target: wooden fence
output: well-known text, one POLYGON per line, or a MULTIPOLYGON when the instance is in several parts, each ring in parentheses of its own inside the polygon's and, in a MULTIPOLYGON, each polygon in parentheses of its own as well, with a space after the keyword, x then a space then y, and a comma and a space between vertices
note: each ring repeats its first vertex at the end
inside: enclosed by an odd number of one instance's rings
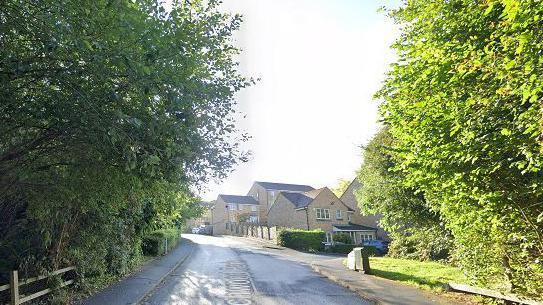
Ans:
MULTIPOLYGON (((36 277, 24 279, 19 280, 18 275, 18 271, 11 271, 10 276, 10 283, 5 285, 0 285, 0 292, 10 289, 10 305, 19 305, 52 292, 54 290, 51 288, 47 288, 28 295, 21 295, 20 292, 21 287, 47 278, 56 275, 60 275, 72 270, 75 270, 75 267, 67 267, 53 272, 47 275, 38 276, 36 277)), ((58 288, 66 286, 71 284, 75 281, 71 279, 62 282, 58 288)))

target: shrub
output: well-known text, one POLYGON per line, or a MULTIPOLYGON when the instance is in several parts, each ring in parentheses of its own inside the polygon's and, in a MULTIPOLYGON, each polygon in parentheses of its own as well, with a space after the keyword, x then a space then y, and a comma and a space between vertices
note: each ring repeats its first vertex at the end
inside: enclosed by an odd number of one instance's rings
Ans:
POLYGON ((326 238, 325 232, 321 230, 310 230, 288 229, 284 229, 279 232, 278 237, 278 241, 279 245, 290 248, 299 250, 310 251, 319 251, 323 250, 323 242, 326 238))
MULTIPOLYGON (((336 244, 328 248, 327 252, 334 253, 338 253, 347 254, 351 252, 355 247, 360 247, 360 245, 346 244, 336 244)), ((368 257, 377 256, 378 256, 379 252, 374 246, 362 246, 363 248, 362 253, 367 255, 368 257)))
POLYGON ((346 233, 336 233, 338 234, 334 234, 333 237, 334 242, 336 242, 346 244, 354 244, 350 235, 346 233))
POLYGON ((438 229, 434 228, 413 228, 398 232, 391 233, 392 241, 389 246, 388 256, 396 258, 401 258, 414 259, 422 261, 433 260, 448 260, 453 246, 453 240, 451 236, 442 232, 438 229))
POLYGON ((180 231, 177 229, 165 229, 161 230, 157 230, 150 233, 144 237, 142 245, 142 250, 145 255, 153 255, 151 256, 163 255, 168 251, 174 248, 177 244, 180 238, 180 231))
POLYGON ((353 250, 353 248, 357 247, 359 245, 347 244, 336 244, 332 246, 330 246, 327 250, 327 252, 334 253, 340 253, 347 254, 353 250))

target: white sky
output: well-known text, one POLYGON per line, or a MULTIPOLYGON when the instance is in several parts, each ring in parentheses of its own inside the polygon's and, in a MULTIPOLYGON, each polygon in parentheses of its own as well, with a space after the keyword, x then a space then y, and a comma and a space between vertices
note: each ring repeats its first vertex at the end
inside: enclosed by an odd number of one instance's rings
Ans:
POLYGON ((238 94, 239 100, 238 109, 246 118, 239 117, 238 126, 253 137, 246 146, 252 153, 251 161, 237 166, 235 171, 225 180, 220 183, 209 183, 207 192, 200 195, 206 200, 214 200, 219 193, 245 195, 254 181, 264 181, 306 184, 316 187, 335 187, 341 178, 351 179, 362 162, 360 145, 366 143, 377 130, 377 102, 371 98, 379 88, 389 64, 395 57, 389 47, 398 33, 397 28, 385 14, 376 10, 381 6, 397 5, 398 1, 360 0, 225 0, 222 6, 225 11, 243 14, 244 18, 242 28, 237 35, 237 43, 243 50, 240 62, 243 74, 262 79, 256 85, 238 94))

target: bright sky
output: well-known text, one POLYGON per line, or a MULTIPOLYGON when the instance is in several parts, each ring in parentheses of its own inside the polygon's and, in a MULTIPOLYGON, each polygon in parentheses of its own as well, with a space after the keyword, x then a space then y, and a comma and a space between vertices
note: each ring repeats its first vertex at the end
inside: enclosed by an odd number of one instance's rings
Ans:
POLYGON ((254 181, 264 181, 306 184, 316 187, 335 187, 340 179, 352 179, 362 161, 360 145, 365 144, 377 130, 377 102, 371 98, 379 88, 389 64, 395 56, 389 47, 398 33, 397 28, 385 14, 377 11, 380 6, 398 5, 398 1, 385 0, 224 0, 223 9, 230 12, 241 13, 244 17, 242 28, 237 36, 237 43, 243 50, 240 62, 243 74, 262 79, 256 85, 240 93, 238 110, 247 117, 239 119, 238 126, 253 137, 245 147, 253 153, 249 162, 239 165, 228 178, 220 183, 211 183, 202 197, 206 200, 214 200, 219 193, 245 195, 254 181))

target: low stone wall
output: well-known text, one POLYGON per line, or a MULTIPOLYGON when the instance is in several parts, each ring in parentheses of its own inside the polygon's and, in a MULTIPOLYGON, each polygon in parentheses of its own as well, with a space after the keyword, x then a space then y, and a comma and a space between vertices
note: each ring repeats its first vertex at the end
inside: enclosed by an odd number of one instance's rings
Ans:
POLYGON ((226 235, 240 236, 244 237, 253 238, 261 240, 270 241, 277 245, 277 234, 278 228, 275 226, 270 227, 266 225, 261 224, 243 223, 226 223, 226 235))

